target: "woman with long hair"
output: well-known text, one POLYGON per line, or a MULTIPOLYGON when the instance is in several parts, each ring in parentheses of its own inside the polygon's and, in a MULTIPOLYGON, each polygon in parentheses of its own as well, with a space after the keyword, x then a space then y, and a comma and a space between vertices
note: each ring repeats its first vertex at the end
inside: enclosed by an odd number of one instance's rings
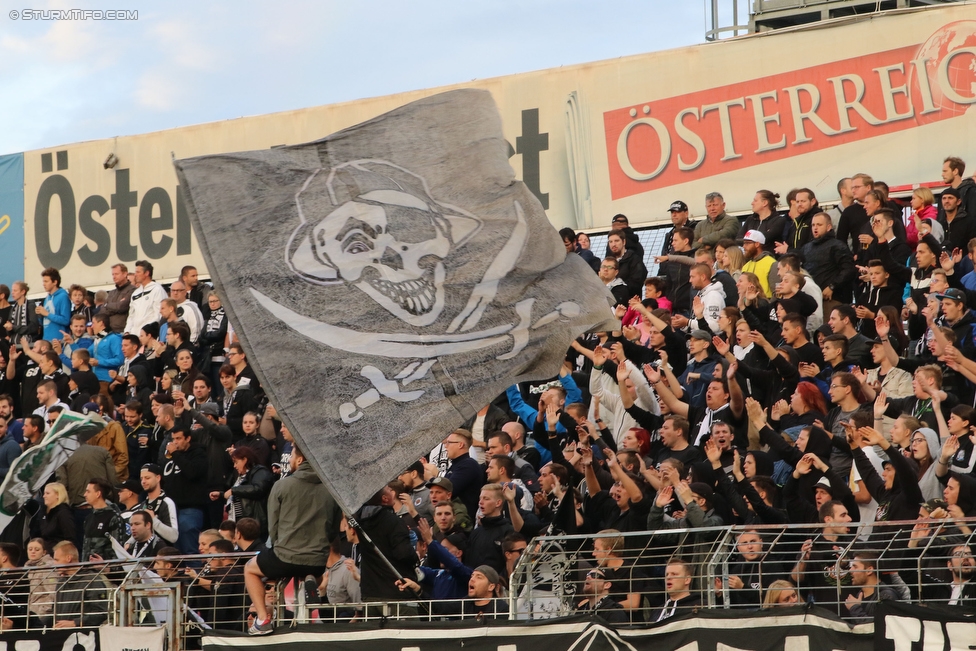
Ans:
POLYGON ((723 268, 737 281, 742 272, 742 268, 745 262, 743 250, 738 246, 733 246, 726 249, 723 256, 724 262, 723 268))
POLYGON ((881 318, 888 326, 888 337, 891 345, 899 356, 903 356, 907 349, 909 343, 909 339, 902 326, 902 321, 898 310, 893 306, 888 305, 880 307, 878 317, 875 319, 881 318))
POLYGON ((176 351, 175 359, 177 368, 177 374, 173 379, 174 386, 180 390, 187 396, 193 396, 193 383, 197 378, 203 376, 200 372, 194 365, 194 361, 192 352, 186 348, 176 351))
POLYGON ((769 302, 764 292, 758 276, 750 272, 742 272, 736 283, 739 295, 738 308, 743 318, 747 320, 752 330, 764 331, 769 321, 769 302))
POLYGON ((769 609, 777 607, 786 607, 795 606, 798 602, 798 595, 796 587, 789 581, 780 579, 772 582, 766 591, 762 606, 762 609, 769 609))
POLYGON ((731 344, 736 343, 736 327, 741 318, 741 313, 738 308, 729 306, 722 309, 719 315, 718 322, 721 332, 719 336, 731 344))
POLYGON ((772 406, 770 410, 770 424, 776 431, 782 431, 796 426, 811 425, 817 420, 823 421, 827 411, 826 402, 822 393, 812 381, 801 381, 797 385, 788 404, 785 400, 781 400, 772 406))
POLYGON ((937 220, 938 210, 935 206, 935 196, 929 188, 924 187, 914 189, 911 200, 911 206, 913 213, 906 227, 906 241, 913 249, 925 234, 930 233, 935 237, 937 241, 941 242, 944 236, 944 230, 937 220))
POLYGON ((920 428, 911 435, 910 449, 912 457, 918 465, 918 483, 925 501, 938 498, 943 496, 943 489, 936 474, 936 462, 939 458, 941 450, 941 444, 938 433, 930 428, 920 428))
POLYGON ((744 256, 741 248, 732 239, 723 239, 716 244, 714 250, 716 267, 727 272, 736 280, 739 278, 744 261, 744 256))
POLYGON ((58 584, 58 576, 53 559, 46 549, 43 538, 32 538, 26 546, 27 560, 24 564, 24 568, 33 568, 30 572, 30 595, 28 605, 30 612, 38 616, 44 624, 49 625, 53 623, 49 617, 54 605, 56 592, 58 584), (50 568, 47 570, 37 569, 45 567, 50 568))
POLYGON ((211 491, 210 500, 227 499, 228 518, 237 521, 247 516, 260 522, 262 539, 268 535, 267 499, 274 481, 273 475, 269 469, 257 462, 257 456, 252 449, 245 447, 238 447, 230 454, 235 472, 226 491, 211 491))

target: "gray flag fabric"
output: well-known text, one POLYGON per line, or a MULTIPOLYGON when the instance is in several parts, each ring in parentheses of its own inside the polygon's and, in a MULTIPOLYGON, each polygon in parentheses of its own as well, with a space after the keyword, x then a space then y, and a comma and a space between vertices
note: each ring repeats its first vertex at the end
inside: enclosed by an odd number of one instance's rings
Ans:
POLYGON ((301 448, 347 512, 355 508, 514 382, 555 376, 573 339, 584 332, 614 328, 610 293, 578 255, 569 255, 537 200, 510 168, 497 109, 486 91, 462 90, 431 96, 309 144, 175 161, 177 172, 205 260, 252 367, 301 448))
POLYGON ((58 468, 86 441, 103 430, 107 423, 97 414, 85 415, 68 411, 62 413, 39 444, 30 448, 14 460, 0 487, 0 533, 10 524, 26 502, 35 497, 58 468))

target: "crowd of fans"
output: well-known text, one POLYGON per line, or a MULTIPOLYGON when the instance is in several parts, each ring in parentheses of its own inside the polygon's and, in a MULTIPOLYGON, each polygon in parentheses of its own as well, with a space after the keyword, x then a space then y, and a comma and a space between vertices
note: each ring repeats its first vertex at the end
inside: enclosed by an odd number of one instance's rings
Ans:
POLYGON ((427 599, 438 616, 508 617, 509 576, 534 537, 549 534, 600 533, 586 548, 573 606, 615 622, 656 621, 700 606, 701 578, 672 529, 822 523, 823 529, 771 560, 762 531, 747 528, 738 538, 736 562, 720 586, 731 606, 755 609, 804 601, 842 604, 841 614, 857 622, 869 618, 878 599, 918 599, 968 605, 976 603, 970 517, 976 516, 975 390, 976 386, 976 186, 959 158, 946 158, 939 201, 927 187, 914 191, 910 212, 888 197, 886 185, 859 173, 838 183, 839 204, 824 211, 809 188, 792 190, 781 212, 776 193, 759 190, 744 222, 727 214, 720 193, 705 196, 706 216, 694 224, 683 200, 669 206, 673 226, 656 256, 647 253, 624 215, 614 216, 604 256, 591 251, 587 235, 561 230, 567 254, 583 256, 614 295, 621 331, 585 335, 573 343, 558 378, 513 387, 396 477, 350 518, 343 515, 264 395, 215 293, 187 266, 166 293, 147 261, 112 266, 113 290, 91 293, 76 284, 64 290, 58 269, 43 270, 44 300, 31 300, 24 280, 0 289, 0 479, 19 455, 39 443, 64 409, 99 414, 108 425, 71 456, 3 533, 0 548, 6 627, 33 620, 59 627, 97 625, 106 611, 73 609, 72 603, 94 603, 120 579, 99 563, 126 556, 149 559, 159 577, 188 582, 190 609, 216 624, 263 634, 273 629, 267 582, 294 577, 312 583, 321 612, 348 619, 364 613, 360 603, 399 602, 402 615, 427 599), (880 566, 869 530, 853 531, 855 522, 916 521, 885 532, 907 555, 935 543, 949 562, 927 566, 929 594, 913 594, 894 570, 880 566), (652 566, 639 564, 637 533, 651 534, 670 557, 652 566), (649 278, 645 262, 654 259, 660 274, 649 278), (205 565, 184 559, 193 554, 210 555, 205 565))

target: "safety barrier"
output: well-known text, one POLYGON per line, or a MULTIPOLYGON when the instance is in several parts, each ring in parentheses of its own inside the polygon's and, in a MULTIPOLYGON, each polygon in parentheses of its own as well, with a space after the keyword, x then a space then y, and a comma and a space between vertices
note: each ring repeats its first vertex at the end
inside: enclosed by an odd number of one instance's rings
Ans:
MULTIPOLYGON (((720 527, 650 531, 631 533, 542 537, 532 540, 513 570, 507 595, 486 607, 471 600, 373 602, 352 604, 327 604, 302 577, 268 584, 267 606, 274 612, 278 629, 296 624, 396 620, 434 621, 476 618, 536 620, 589 612, 597 602, 596 613, 606 618, 610 601, 625 605, 611 614, 618 624, 641 625, 695 608, 753 609, 793 604, 796 596, 832 611, 853 624, 869 620, 877 596, 928 605, 950 602, 954 567, 958 574, 973 576, 976 520, 923 520, 891 523, 720 527), (671 602, 686 585, 689 598, 671 602)), ((245 631, 254 617, 242 575, 248 553, 107 561, 0 571, 0 622, 4 631, 37 630, 68 620, 79 627, 94 627, 104 623, 126 626, 166 626, 169 651, 198 648, 200 636, 211 630, 245 631)))
POLYGON ((734 526, 697 529, 670 529, 614 535, 562 536, 535 539, 513 570, 509 600, 513 618, 529 620, 563 616, 586 611, 607 591, 614 601, 625 603, 626 620, 633 624, 658 621, 673 612, 667 602, 670 583, 675 591, 687 582, 690 600, 679 600, 678 613, 697 603, 699 608, 758 609, 779 598, 779 605, 790 605, 797 597, 832 611, 854 624, 867 619, 877 595, 908 602, 947 603, 951 594, 951 563, 972 568, 976 519, 955 519, 837 525, 734 526), (667 573, 669 561, 684 560, 667 573))

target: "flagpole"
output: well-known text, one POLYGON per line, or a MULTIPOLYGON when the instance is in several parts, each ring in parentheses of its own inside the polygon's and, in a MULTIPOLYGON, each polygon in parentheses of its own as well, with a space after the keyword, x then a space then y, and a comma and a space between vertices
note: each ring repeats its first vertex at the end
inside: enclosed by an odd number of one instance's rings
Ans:
MULTIPOLYGON (((346 514, 347 523, 355 530, 361 541, 364 541, 372 547, 388 568, 396 577, 398 582, 405 578, 372 540, 362 527, 356 518, 352 515, 346 514)), ((420 596, 416 591, 415 596, 420 596)))

